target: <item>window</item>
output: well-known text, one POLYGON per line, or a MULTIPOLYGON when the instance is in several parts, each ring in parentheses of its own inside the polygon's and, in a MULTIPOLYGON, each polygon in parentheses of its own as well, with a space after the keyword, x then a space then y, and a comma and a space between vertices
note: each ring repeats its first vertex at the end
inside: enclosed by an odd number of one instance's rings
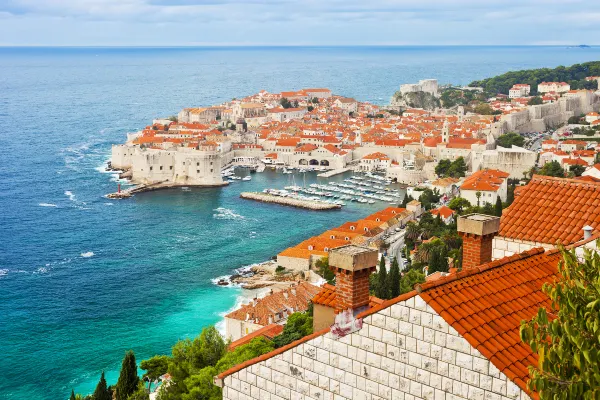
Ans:
POLYGON ((173 166, 168 167, 170 168, 171 171, 173 168, 173 166))
POLYGON ((163 170, 163 166, 160 166, 160 170, 162 171, 163 170))
POLYGON ((150 171, 154 170, 153 169, 152 165, 151 167, 150 165, 150 171))
POLYGON ((199 166, 199 162, 197 162, 197 166, 199 166))
POLYGON ((200 170, 197 170, 198 175, 200 172, 200 170))
POLYGON ((213 170, 213 169, 211 169, 210 171, 212 174, 213 170))
POLYGON ((212 160, 210 163, 211 167, 213 164, 212 160))

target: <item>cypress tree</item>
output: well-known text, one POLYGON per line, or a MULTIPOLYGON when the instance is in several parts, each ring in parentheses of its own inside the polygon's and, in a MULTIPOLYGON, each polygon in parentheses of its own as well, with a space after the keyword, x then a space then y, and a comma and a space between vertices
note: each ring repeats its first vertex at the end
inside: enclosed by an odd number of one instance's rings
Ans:
POLYGON ((93 400, 112 400, 112 397, 107 387, 107 384, 105 379, 104 370, 101 375, 100 379, 96 387, 92 397, 93 400))
POLYGON ((388 290, 387 273, 384 256, 382 256, 380 261, 380 265, 378 275, 378 281, 376 291, 376 296, 381 299, 388 299, 388 290))
POLYGON ((72 394, 71 392, 70 399, 68 400, 76 400, 76 398, 73 388, 72 390, 72 394))
POLYGON ((494 213, 495 216, 500 217, 502 216, 502 203, 500 197, 498 196, 496 201, 494 213))
POLYGON ((390 270, 389 279, 390 284, 390 288, 389 292, 390 294, 390 298, 394 298, 400 295, 400 273, 399 264, 396 256, 393 260, 390 270))
POLYGON ((126 354, 123 360, 119 378, 116 387, 116 400, 127 400, 128 397, 137 390, 139 379, 137 373, 137 367, 134 352, 129 350, 126 354))
POLYGON ((428 274, 432 274, 438 271, 440 271, 441 266, 441 262, 440 251, 438 248, 435 248, 431 250, 428 263, 428 274))

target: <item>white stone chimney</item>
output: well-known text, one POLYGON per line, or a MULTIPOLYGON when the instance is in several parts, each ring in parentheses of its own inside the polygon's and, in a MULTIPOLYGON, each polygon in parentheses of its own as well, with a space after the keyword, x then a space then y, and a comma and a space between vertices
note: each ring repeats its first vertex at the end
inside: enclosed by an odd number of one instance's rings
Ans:
POLYGON ((273 315, 271 314, 269 314, 268 319, 268 323, 269 325, 273 323, 273 315))
POLYGON ((296 289, 293 285, 290 290, 292 295, 295 296, 296 296, 296 289))
POLYGON ((288 299, 289 295, 287 290, 284 290, 283 293, 285 299, 288 299))

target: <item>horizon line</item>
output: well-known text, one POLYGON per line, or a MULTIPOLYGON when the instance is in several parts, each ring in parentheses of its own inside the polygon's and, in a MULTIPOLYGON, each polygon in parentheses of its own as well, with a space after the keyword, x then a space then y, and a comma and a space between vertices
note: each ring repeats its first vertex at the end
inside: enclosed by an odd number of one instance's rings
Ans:
POLYGON ((266 44, 198 44, 176 45, 9 45, 0 44, 0 48, 166 48, 249 48, 278 48, 301 47, 319 48, 344 47, 564 47, 587 48, 593 48, 600 47, 600 44, 317 44, 286 44, 282 45, 266 44))

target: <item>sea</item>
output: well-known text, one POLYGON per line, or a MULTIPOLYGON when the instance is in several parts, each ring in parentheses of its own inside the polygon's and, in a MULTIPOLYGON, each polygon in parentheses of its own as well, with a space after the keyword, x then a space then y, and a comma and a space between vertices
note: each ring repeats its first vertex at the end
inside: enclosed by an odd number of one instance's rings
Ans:
MULTIPOLYGON (((400 84, 436 77, 441 84, 461 84, 513 70, 573 64, 600 59, 600 48, 538 47, 276 47, 134 48, 0 48, 0 353, 4 359, 0 389, 0 399, 67 399, 72 389, 83 394, 92 392, 103 370, 110 385, 115 384, 123 355, 131 348, 139 360, 158 354, 168 354, 176 340, 194 337, 207 325, 220 323, 223 314, 239 303, 244 293, 240 288, 215 286, 214 278, 231 274, 235 269, 269 259, 287 247, 344 222, 358 219, 388 205, 352 203, 338 211, 316 212, 241 200, 239 192, 288 185, 292 176, 270 171, 254 174, 251 182, 238 181, 225 188, 177 189, 140 194, 128 200, 108 200, 102 196, 117 189, 118 177, 103 170, 113 144, 124 142, 127 133, 145 127, 154 118, 174 115, 183 107, 215 104, 263 90, 274 92, 311 87, 329 87, 334 93, 378 104, 386 104, 400 84)), ((307 183, 321 180, 313 174, 306 174, 307 183)), ((296 184, 305 178, 295 175, 296 184)))

